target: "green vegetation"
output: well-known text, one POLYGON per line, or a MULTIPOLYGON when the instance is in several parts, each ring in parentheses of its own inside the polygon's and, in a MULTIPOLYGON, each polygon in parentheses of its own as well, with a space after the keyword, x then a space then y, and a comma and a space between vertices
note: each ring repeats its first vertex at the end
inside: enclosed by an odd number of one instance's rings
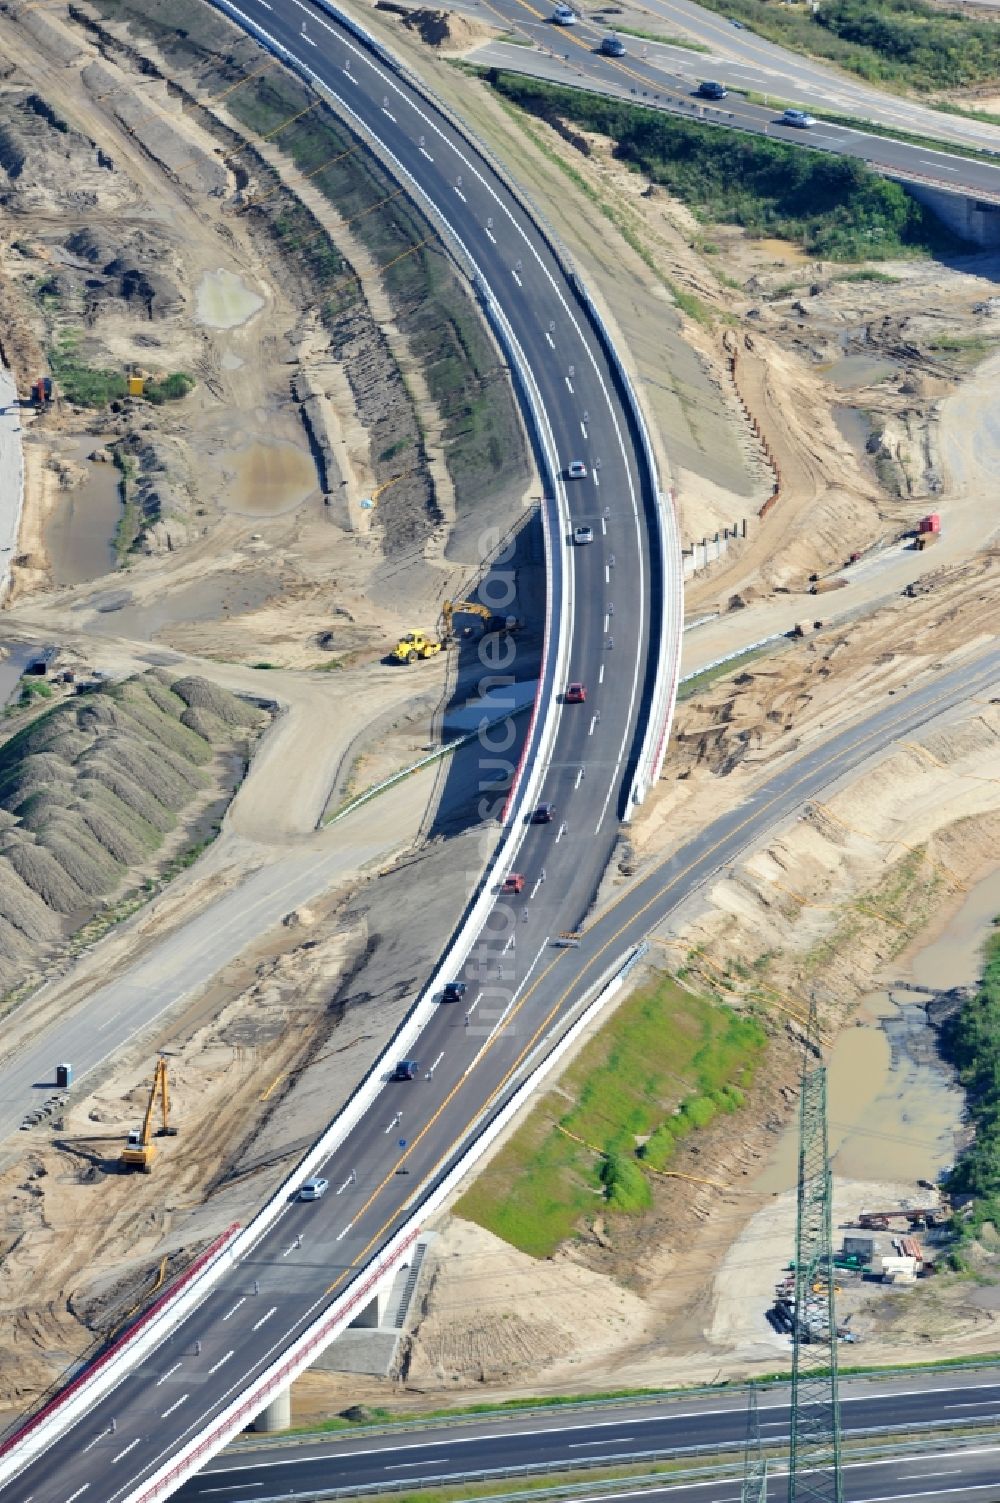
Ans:
POLYGON ((775 235, 801 244, 810 254, 833 260, 883 259, 942 246, 946 238, 932 215, 897 184, 881 179, 856 159, 840 158, 763 137, 718 132, 711 127, 615 100, 491 70, 487 76, 497 92, 553 124, 565 120, 612 138, 617 156, 677 196, 705 221, 737 223, 756 234, 775 235))
POLYGON ((732 676, 744 670, 749 664, 758 659, 769 656, 787 647, 788 642, 783 640, 750 650, 724 662, 705 669, 680 682, 677 695, 678 702, 682 702, 693 697, 718 680, 732 676))
POLYGON ((116 445, 112 451, 113 463, 120 473, 119 490, 122 506, 122 513, 117 524, 113 542, 119 567, 123 566, 140 535, 142 527, 141 510, 132 488, 137 472, 136 460, 120 445, 116 445))
POLYGON ((51 686, 44 678, 32 676, 23 676, 20 681, 18 701, 18 708, 26 708, 34 703, 36 699, 48 699, 52 697, 53 691, 51 686))
MULTIPOLYGON (((65 399, 79 406, 100 408, 127 396, 127 378, 124 371, 88 365, 79 355, 80 332, 72 327, 62 331, 49 350, 50 367, 60 392, 65 399)), ((153 378, 145 383, 145 397, 155 404, 182 398, 196 385, 195 379, 187 373, 177 371, 161 379, 153 378)), ((50 307, 53 303, 44 286, 38 290, 43 306, 50 307)))
POLYGON ((927 0, 884 0, 875 8, 861 0, 826 0, 814 9, 804 4, 784 4, 777 0, 704 0, 708 7, 750 25, 755 32, 789 48, 830 60, 872 82, 925 91, 987 83, 1000 78, 1000 27, 990 20, 971 18, 960 10, 932 4, 927 0))
MULTIPOLYGON (((977 992, 946 1025, 942 1033, 942 1047, 958 1070, 962 1082, 969 1094, 969 1110, 976 1132, 975 1139, 961 1155, 950 1177, 950 1188, 975 1195, 983 1200, 1000 1199, 1000 931, 990 937, 984 949, 984 967, 977 992)), ((990 1206, 988 1218, 1000 1227, 1000 1211, 995 1214, 990 1206)))
POLYGON ((79 336, 75 330, 66 330, 49 350, 49 359, 52 372, 61 395, 74 404, 86 407, 99 408, 125 396, 127 389, 126 378, 123 371, 92 367, 80 359, 77 352, 79 336))
POLYGON ((546 1257, 600 1206, 631 1215, 645 1210, 652 1201, 647 1169, 663 1166, 681 1138, 709 1122, 719 1110, 735 1110, 752 1078, 767 1038, 760 1022, 687 991, 671 978, 664 978, 630 996, 573 1063, 562 1079, 560 1093, 543 1101, 459 1201, 457 1213, 480 1224, 532 1256, 546 1257), (646 1154, 637 1151, 639 1141, 648 1138, 646 1154), (575 1103, 560 1114, 558 1107, 568 1099, 575 1103))
POLYGON ((834 279, 839 282, 874 282, 890 284, 895 284, 900 280, 876 268, 863 268, 851 272, 842 274, 834 279))
POLYGON ((928 348, 931 352, 948 358, 951 363, 964 368, 976 365, 997 347, 998 338, 985 335, 971 335, 963 336, 944 333, 935 336, 928 344, 928 348))
POLYGON ((144 391, 145 398, 156 405, 169 401, 179 400, 186 396, 196 385, 195 377, 183 372, 175 372, 161 379, 146 380, 144 391))
POLYGON ((678 35, 657 33, 619 24, 615 26, 615 32, 636 37, 656 43, 678 47, 700 53, 708 53, 712 50, 706 45, 678 35))

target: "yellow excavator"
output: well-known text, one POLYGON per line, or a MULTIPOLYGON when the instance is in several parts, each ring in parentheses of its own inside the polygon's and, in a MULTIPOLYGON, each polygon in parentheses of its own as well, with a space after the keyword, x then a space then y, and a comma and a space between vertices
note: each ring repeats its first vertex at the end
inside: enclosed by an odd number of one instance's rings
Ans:
POLYGON ((477 602, 466 600, 459 600, 452 602, 445 602, 442 608, 442 635, 446 640, 453 635, 453 616, 458 613, 467 613, 479 617, 483 623, 483 633, 505 633, 514 631, 522 624, 515 616, 499 616, 487 607, 477 602))
POLYGON ((178 1129, 169 1124, 169 1090, 167 1064, 162 1056, 157 1062, 151 1089, 142 1127, 129 1131, 127 1142, 121 1153, 119 1162, 124 1170, 138 1169, 144 1173, 150 1174, 157 1147, 151 1140, 151 1125, 155 1103, 159 1094, 161 1103, 162 1125, 158 1131, 157 1136, 175 1136, 178 1129))
POLYGON ((508 633, 516 630, 523 624, 516 617, 495 615, 488 607, 473 601, 461 600, 452 602, 445 602, 441 610, 440 637, 414 629, 401 638, 390 655, 397 661, 411 664, 434 656, 441 652, 443 645, 456 637, 452 620, 456 614, 467 613, 479 617, 483 624, 483 634, 494 633, 508 633))

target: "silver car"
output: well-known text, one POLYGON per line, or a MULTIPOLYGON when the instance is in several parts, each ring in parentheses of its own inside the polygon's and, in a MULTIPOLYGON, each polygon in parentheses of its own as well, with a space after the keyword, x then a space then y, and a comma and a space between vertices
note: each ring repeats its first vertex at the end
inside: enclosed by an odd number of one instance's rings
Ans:
POLYGON ((317 1200, 323 1196, 329 1187, 329 1181, 325 1178, 318 1176, 314 1176, 303 1182, 299 1192, 299 1199, 303 1201, 312 1201, 317 1200))
POLYGON ((816 119, 804 111, 793 108, 788 108, 782 114, 780 123, 800 128, 809 128, 816 124, 816 119))

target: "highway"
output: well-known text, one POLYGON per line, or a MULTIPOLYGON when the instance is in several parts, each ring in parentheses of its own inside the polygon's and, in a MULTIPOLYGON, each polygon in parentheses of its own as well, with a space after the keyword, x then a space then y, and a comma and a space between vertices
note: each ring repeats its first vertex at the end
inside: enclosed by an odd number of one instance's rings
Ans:
MULTIPOLYGON (((460 1003, 439 1002, 413 1054, 422 1062, 418 1079, 386 1085, 320 1170, 330 1180, 326 1197, 308 1204, 291 1197, 254 1247, 167 1339, 53 1445, 0 1490, 9 1503, 106 1503, 143 1496, 163 1468, 171 1472, 158 1497, 177 1489, 186 1474, 171 1469, 180 1450, 209 1431, 225 1436, 219 1418, 336 1299, 446 1178, 614 962, 716 870, 794 813, 804 799, 897 739, 1000 677, 1000 649, 935 676, 775 776, 759 792, 625 892, 586 931, 577 950, 556 948, 556 936, 582 920, 615 841, 628 793, 648 695, 649 636, 662 587, 648 546, 649 484, 612 374, 569 280, 516 200, 441 115, 329 19, 302 0, 246 0, 245 14, 306 60, 361 126, 376 132, 401 177, 437 206, 503 305, 538 388, 544 413, 542 444, 562 467, 580 458, 589 472, 564 488, 572 525, 592 525, 594 542, 576 547, 559 527, 553 545, 566 550, 573 627, 565 675, 542 682, 542 696, 561 696, 566 679, 586 682, 587 701, 560 707, 556 738, 540 776, 539 797, 555 804, 551 823, 524 825, 514 864, 525 880, 523 894, 495 906, 462 977, 468 989, 460 1003)), ((538 722, 529 739, 529 759, 537 755, 538 722)), ((483 755, 496 764, 496 742, 483 755)))
MULTIPOLYGON (((224 1494, 236 1503, 255 1497, 300 1496, 331 1487, 366 1487, 389 1482, 428 1484, 432 1479, 517 1466, 538 1468, 609 1458, 637 1461, 647 1454, 696 1447, 740 1447, 746 1434, 746 1401, 743 1393, 721 1391, 655 1401, 625 1402, 451 1422, 440 1420, 383 1434, 313 1436, 272 1445, 242 1444, 219 1458, 178 1492, 178 1503, 224 1494)), ((844 1381, 841 1410, 845 1437, 884 1427, 919 1429, 946 1420, 990 1425, 1000 1415, 1000 1384, 986 1372, 844 1381)), ((788 1389, 783 1385, 762 1393, 758 1404, 763 1444, 780 1445, 788 1439, 788 1389)), ((944 1463, 937 1452, 918 1462, 932 1474, 940 1466, 957 1467, 963 1452, 944 1463)), ((894 1476, 881 1461, 876 1468, 880 1488, 894 1476)), ((979 1452, 967 1461, 977 1479, 983 1458, 979 1452)), ((995 1480, 1000 1448, 988 1448, 995 1480)), ((720 1496, 733 1497, 732 1480, 723 1483, 720 1496)), ((692 1455, 686 1463, 693 1467, 705 1462, 692 1455)), ((899 1466, 903 1476, 917 1467, 899 1466)), ((862 1486, 870 1486, 871 1467, 862 1486)))
MULTIPOLYGON (((780 110, 750 103, 738 90, 752 85, 740 75, 730 78, 725 68, 714 69, 711 60, 685 49, 653 43, 622 34, 628 55, 617 60, 596 51, 609 28, 584 19, 569 28, 551 23, 551 7, 538 0, 489 0, 489 11, 541 50, 495 40, 476 49, 469 57, 477 66, 491 66, 642 103, 695 119, 865 161, 878 172, 1000 202, 1000 160, 994 162, 942 151, 930 145, 915 145, 824 121, 805 129, 780 124, 780 110), (732 86, 727 98, 717 105, 696 98, 699 80, 715 77, 732 86)), ((1000 154, 1000 131, 993 127, 992 141, 1000 154)))
POLYGON ((687 54, 694 67, 717 69, 706 76, 719 76, 734 86, 771 94, 792 104, 839 113, 961 145, 1000 150, 1000 128, 988 122, 953 116, 916 100, 890 93, 853 75, 780 46, 760 36, 749 27, 735 28, 727 18, 689 0, 641 0, 638 10, 646 12, 642 29, 670 35, 677 29, 711 50, 708 56, 687 54))
MULTIPOLYGON (((88 1489, 87 1503, 110 1503, 125 1496, 215 1416, 345 1284, 351 1268, 363 1264, 446 1170, 461 1137, 482 1131, 480 1105, 485 1093, 515 1079, 517 1062, 529 1053, 547 1022, 567 1014, 614 958, 671 914, 715 872, 797 813, 803 802, 934 718, 949 714, 971 697, 989 691, 1000 678, 1000 648, 992 648, 952 669, 929 674, 923 683, 786 767, 757 790, 743 806, 722 817, 621 895, 587 929, 577 949, 528 951, 529 984, 521 983, 503 1029, 480 1041, 464 1022, 464 1005, 441 1004, 418 1049, 425 1077, 387 1090, 323 1169, 332 1187, 324 1199, 311 1205, 292 1200, 243 1265, 232 1272, 155 1353, 55 1445, 0 1491, 12 1503, 68 1503, 88 1489)), ((925 1392, 937 1382, 913 1377, 907 1391, 925 1392)), ((681 1425, 690 1445, 699 1442, 696 1428, 681 1425)), ((544 859, 554 875, 558 858, 550 847, 544 859)), ((904 1402, 895 1412, 901 1419, 910 1413, 904 1402)))
MULTIPOLYGON (((435 1188, 529 1072, 542 1039, 580 1000, 537 985, 558 933, 582 920, 619 834, 646 728, 665 587, 650 539, 657 500, 627 402, 572 280, 512 191, 441 113, 322 11, 299 0, 247 0, 241 15, 264 29, 324 82, 343 116, 377 140, 380 156, 448 232, 501 305, 536 392, 536 453, 542 473, 563 493, 570 526, 564 527, 551 488, 545 505, 551 545, 566 562, 554 575, 550 631, 558 634, 565 588, 569 637, 558 682, 551 651, 539 690, 540 709, 556 702, 556 734, 541 764, 542 713, 528 732, 524 778, 537 778, 537 797, 555 808, 551 822, 518 826, 523 892, 512 902, 497 898, 465 973, 468 991, 461 1004, 440 1003, 419 1043, 420 1079, 386 1086, 322 1171, 331 1182, 327 1198, 308 1204, 292 1198, 240 1268, 223 1278, 180 1330, 64 1438, 0 1491, 5 1499, 120 1499, 135 1491, 211 1423, 327 1309, 435 1188), (563 703, 565 686, 574 679, 586 684, 585 703, 563 703), (594 540, 575 544, 572 528, 590 526, 594 540), (586 467, 579 480, 565 474, 576 460, 586 467)), ((516 738, 515 726, 482 736, 482 790, 495 789, 516 738)), ((90 1055, 110 1053, 123 1025, 112 1017, 107 1043, 92 1039, 90 1055)), ((508 665, 501 653, 484 655, 484 677, 492 679, 508 665)), ((479 870, 469 872, 470 893, 482 879, 479 870)))

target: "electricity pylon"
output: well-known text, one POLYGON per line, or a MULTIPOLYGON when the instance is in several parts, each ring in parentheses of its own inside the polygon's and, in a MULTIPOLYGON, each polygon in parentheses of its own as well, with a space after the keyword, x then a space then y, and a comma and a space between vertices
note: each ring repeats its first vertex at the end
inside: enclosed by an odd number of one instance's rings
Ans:
POLYGON ((741 1495, 741 1503, 767 1503, 767 1463, 763 1457, 756 1387, 751 1383, 748 1398, 747 1431, 744 1456, 744 1472, 741 1495))
POLYGON ((842 1503, 841 1446, 832 1237, 832 1180, 829 1158, 827 1115, 827 1077, 820 1050, 815 998, 811 1005, 803 1065, 800 1110, 791 1430, 788 1503, 842 1503))

